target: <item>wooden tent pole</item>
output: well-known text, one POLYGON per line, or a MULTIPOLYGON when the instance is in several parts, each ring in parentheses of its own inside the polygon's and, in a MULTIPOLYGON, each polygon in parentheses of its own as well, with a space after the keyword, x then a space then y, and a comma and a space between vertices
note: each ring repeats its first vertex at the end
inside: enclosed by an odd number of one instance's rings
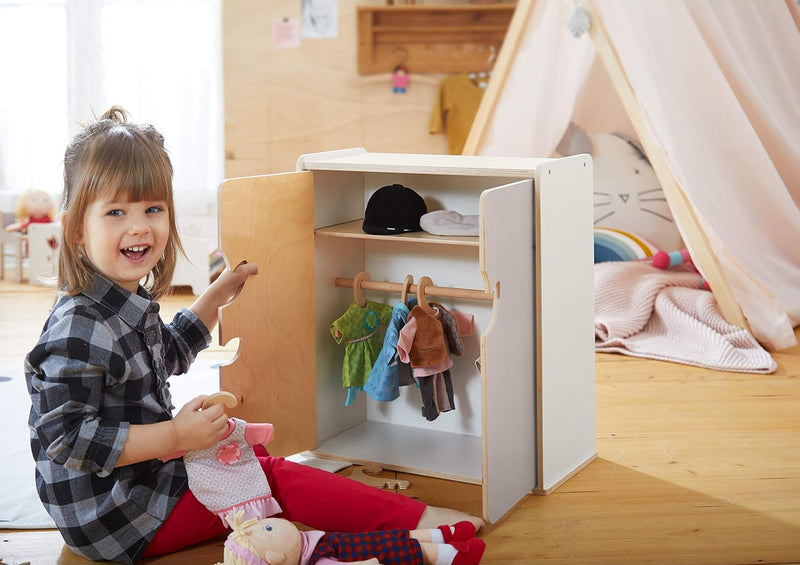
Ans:
POLYGON ((664 154, 645 125, 643 114, 617 53, 610 41, 597 10, 592 6, 590 34, 597 52, 619 97, 660 182, 673 215, 680 226, 692 252, 693 260, 709 283, 722 314, 729 323, 750 330, 749 325, 706 235, 703 230, 689 200, 673 176, 664 154))
POLYGON ((482 98, 461 155, 477 155, 485 140, 485 135, 489 124, 492 119, 499 96, 505 86, 512 62, 518 50, 520 42, 533 9, 536 0, 518 0, 516 8, 492 71, 491 77, 482 98))
MULTIPOLYGON (((610 41, 597 11, 591 5, 592 21, 590 33, 596 49, 632 124, 661 184, 673 214, 681 227, 692 251, 694 260, 708 281, 723 315, 728 322, 749 330, 749 325, 715 254, 686 195, 674 179, 663 153, 646 128, 641 109, 615 50, 610 41)), ((474 120, 462 154, 469 155, 478 155, 484 143, 489 124, 493 118, 495 109, 533 11, 535 0, 520 0, 508 30, 490 81, 474 120)))
POLYGON ((793 19, 796 26, 800 31, 800 9, 795 5, 794 0, 786 0, 787 7, 793 19))

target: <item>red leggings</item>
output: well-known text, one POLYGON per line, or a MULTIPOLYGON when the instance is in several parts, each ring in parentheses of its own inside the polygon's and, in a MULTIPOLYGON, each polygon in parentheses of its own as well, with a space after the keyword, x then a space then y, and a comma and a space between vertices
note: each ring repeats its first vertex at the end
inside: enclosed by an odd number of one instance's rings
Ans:
MULTIPOLYGON (((336 474, 268 456, 261 446, 255 446, 259 461, 267 477, 273 495, 284 511, 279 516, 317 530, 355 532, 392 529, 415 529, 425 508, 424 503, 408 497, 375 488, 336 474)), ((208 511, 187 488, 142 556, 150 557, 174 552, 195 544, 223 535, 227 530, 220 518, 208 511)))

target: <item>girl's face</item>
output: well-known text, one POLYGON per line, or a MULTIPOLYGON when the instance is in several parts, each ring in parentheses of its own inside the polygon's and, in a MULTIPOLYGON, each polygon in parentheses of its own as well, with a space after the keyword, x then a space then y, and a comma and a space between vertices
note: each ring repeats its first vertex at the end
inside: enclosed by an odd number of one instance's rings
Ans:
POLYGON ((78 243, 83 245, 85 254, 99 272, 104 276, 132 293, 136 293, 140 280, 150 272, 162 256, 166 247, 170 233, 169 212, 165 201, 115 202, 110 195, 101 198, 90 204, 85 213, 82 230, 78 235, 78 243))

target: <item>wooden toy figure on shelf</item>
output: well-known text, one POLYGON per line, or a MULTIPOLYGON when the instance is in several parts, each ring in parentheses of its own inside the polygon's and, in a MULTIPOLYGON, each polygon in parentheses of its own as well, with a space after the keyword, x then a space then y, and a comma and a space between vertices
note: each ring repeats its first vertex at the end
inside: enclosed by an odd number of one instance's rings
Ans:
POLYGON ((8 225, 5 230, 9 232, 26 232, 29 225, 33 223, 53 223, 56 212, 54 204, 52 199, 48 193, 42 190, 34 189, 29 189, 19 197, 15 211, 16 222, 8 225))
POLYGON ((453 526, 440 526, 436 529, 394 530, 354 533, 341 532, 329 533, 314 530, 300 532, 292 522, 284 519, 273 518, 242 520, 242 511, 235 511, 227 519, 232 529, 224 545, 224 562, 217 565, 333 565, 344 562, 363 565, 398 563, 413 565, 478 565, 485 550, 485 541, 475 537, 475 528, 470 522, 460 522, 453 526))

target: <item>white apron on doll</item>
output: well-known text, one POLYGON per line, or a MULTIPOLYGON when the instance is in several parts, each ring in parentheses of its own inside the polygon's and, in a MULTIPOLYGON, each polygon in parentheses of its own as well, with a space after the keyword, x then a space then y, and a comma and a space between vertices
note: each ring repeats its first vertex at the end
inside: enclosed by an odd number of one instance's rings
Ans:
POLYGON ((258 444, 266 445, 271 441, 274 433, 272 424, 253 424, 231 417, 228 422, 229 433, 215 445, 207 449, 187 452, 183 457, 188 475, 189 488, 195 496, 208 510, 217 515, 227 525, 224 516, 236 509, 243 510, 244 519, 260 519, 280 513, 282 509, 273 496, 264 472, 251 446, 258 444))

